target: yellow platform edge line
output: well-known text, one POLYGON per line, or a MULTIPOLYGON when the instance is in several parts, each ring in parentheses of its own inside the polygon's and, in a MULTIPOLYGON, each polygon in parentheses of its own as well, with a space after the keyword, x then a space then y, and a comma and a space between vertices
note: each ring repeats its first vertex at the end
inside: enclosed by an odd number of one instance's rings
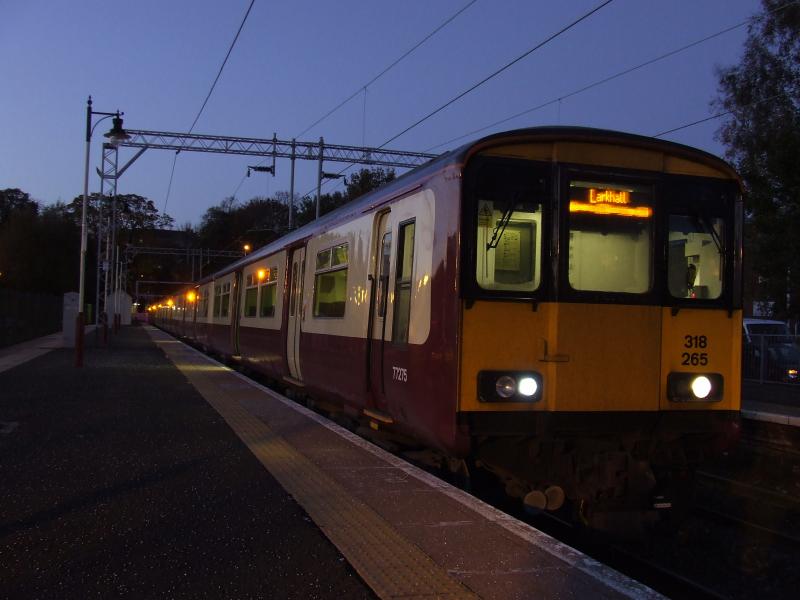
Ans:
POLYGON ((174 340, 162 331, 146 328, 151 338, 203 397, 222 417, 262 464, 295 499, 329 540, 334 544, 379 598, 479 598, 476 594, 448 573, 419 548, 403 536, 370 507, 354 497, 273 431, 260 419, 248 413, 234 397, 238 390, 222 386, 233 375, 224 369, 193 369, 203 359, 183 349, 183 344, 163 343, 174 340))

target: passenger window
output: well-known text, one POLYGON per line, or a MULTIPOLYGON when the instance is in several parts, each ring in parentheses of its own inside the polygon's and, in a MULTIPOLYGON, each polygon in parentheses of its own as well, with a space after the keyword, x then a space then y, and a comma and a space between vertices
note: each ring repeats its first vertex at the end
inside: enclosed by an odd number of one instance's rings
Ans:
POLYGON ((207 318, 208 314, 208 302, 209 304, 208 290, 206 289, 199 292, 197 301, 199 306, 198 311, 198 317, 207 318))
POLYGON ((331 253, 331 249, 327 249, 322 251, 317 254, 316 267, 317 270, 324 269, 330 267, 331 253))
POLYGON ((271 268, 258 270, 257 277, 260 283, 260 300, 259 317, 263 318, 268 317, 273 317, 275 313, 275 304, 276 296, 278 268, 271 268))
POLYGON ((719 218, 709 218, 698 215, 678 215, 674 214, 669 217, 668 287, 672 297, 684 299, 716 299, 721 296, 723 288, 723 220, 719 218))
POLYGON ((331 266, 346 265, 348 262, 348 248, 347 244, 342 244, 331 249, 331 266))
POLYGON ((344 317, 347 293, 348 244, 341 244, 331 248, 327 249, 318 253, 316 259, 314 311, 313 312, 314 317, 330 317, 339 318, 344 317))
POLYGON ((388 285, 390 266, 390 259, 392 236, 391 232, 386 232, 383 237, 382 244, 380 267, 378 282, 378 291, 377 295, 378 301, 378 317, 384 317, 386 312, 388 289, 388 285))
POLYGON ((248 317, 256 317, 258 294, 258 287, 253 274, 246 275, 245 294, 245 299, 243 309, 243 316, 248 317))
POLYGON ((213 317, 220 317, 221 304, 221 292, 222 286, 218 284, 215 284, 214 289, 213 317))
POLYGON ((231 285, 229 281, 228 283, 221 284, 221 296, 220 294, 221 301, 220 312, 219 317, 225 318, 229 316, 230 294, 231 285))
POLYGON ((400 225, 398 239, 397 262, 395 278, 394 310, 392 340, 397 343, 406 343, 408 339, 411 300, 415 229, 415 222, 411 221, 400 225))
POLYGON ((652 283, 652 231, 653 225, 652 192, 650 187, 625 184, 573 181, 569 185, 569 248, 568 265, 569 283, 573 290, 641 294, 650 290, 652 283))

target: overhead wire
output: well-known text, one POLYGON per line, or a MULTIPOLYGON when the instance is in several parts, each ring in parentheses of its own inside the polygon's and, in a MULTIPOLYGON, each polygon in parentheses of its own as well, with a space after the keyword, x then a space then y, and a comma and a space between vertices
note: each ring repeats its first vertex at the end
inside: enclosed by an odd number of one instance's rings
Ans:
MULTIPOLYGON (((544 102, 482 127, 470 131, 425 149, 424 152, 430 152, 438 148, 477 134, 557 103, 560 105, 562 101, 612 81, 709 41, 756 21, 765 15, 759 14, 690 43, 633 66, 629 67, 570 92, 544 102)), ((798 0, 793 0, 770 11, 766 14, 778 12, 790 6, 798 4, 798 0)))
POLYGON ((255 0, 251 0, 251 1, 237 31, 231 43, 224 59, 206 97, 191 126, 188 133, 193 131, 213 92, 225 67, 235 45, 238 39, 250 13, 255 2, 255 0))
POLYGON ((588 18, 612 2, 614 0, 605 0, 573 21, 534 46, 519 56, 504 65, 443 104, 397 134, 390 138, 378 148, 382 148, 418 126, 427 120, 491 80, 531 54, 562 35, 588 18))
POLYGON ((658 133, 652 135, 652 137, 656 138, 664 136, 671 133, 704 123, 713 120, 717 119, 732 113, 732 109, 727 111, 721 112, 705 118, 698 120, 658 133))
MULTIPOLYGON (((599 4, 535 45, 522 54, 510 61, 429 113, 383 143, 378 148, 383 148, 388 144, 410 131, 451 105, 488 82, 528 56, 562 35, 612 2, 614 0, 605 0, 599 4)), ((353 162, 336 174, 341 175, 354 166, 353 162)), ((306 197, 312 190, 300 197, 306 197)))
MULTIPOLYGON (((192 133, 210 98, 218 82, 232 52, 256 0, 251 0, 237 31, 230 45, 223 61, 211 86, 188 132, 192 133)), ((165 214, 172 185, 177 157, 182 149, 178 149, 175 154, 163 211, 165 214)))
MULTIPOLYGON (((362 145, 364 145, 366 113, 366 96, 367 88, 377 81, 420 47, 478 1, 479 0, 470 0, 470 1, 446 19, 427 35, 365 83, 350 95, 311 124, 294 137, 298 138, 305 134, 337 111, 360 94, 364 92, 364 103, 362 121, 362 145)), ((243 176, 237 186, 233 195, 237 194, 247 176, 243 176)), ((259 165, 263 164, 264 160, 262 160, 259 165)))
POLYGON ((315 121, 295 137, 300 137, 312 129, 317 125, 333 114, 392 69, 455 19, 478 1, 476 0, 471 0, 454 14, 449 17, 415 45, 400 56, 367 82, 361 86, 349 96, 321 117, 315 121))
POLYGON ((547 107, 605 84, 684 51, 746 25, 750 20, 743 22, 727 28, 686 45, 610 75, 565 94, 560 95, 537 105, 479 128, 470 131, 426 149, 425 152, 429 152, 435 149, 493 128, 518 118, 547 107))
MULTIPOLYGON (((652 135, 652 137, 658 138, 674 132, 689 128, 700 124, 726 116, 734 113, 734 110, 729 110, 723 111, 702 119, 701 119, 667 130, 652 135)), ((769 102, 786 95, 785 91, 772 96, 747 104, 746 107, 752 107, 769 102)))

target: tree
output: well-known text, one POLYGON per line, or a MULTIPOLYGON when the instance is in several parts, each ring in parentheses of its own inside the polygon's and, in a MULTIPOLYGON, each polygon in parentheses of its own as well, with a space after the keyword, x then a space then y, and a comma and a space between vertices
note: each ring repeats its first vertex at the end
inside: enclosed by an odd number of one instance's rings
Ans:
MULTIPOLYGON (((295 226, 300 227, 316 219, 316 196, 307 196, 302 198, 296 206, 295 226)), ((326 214, 347 203, 348 199, 345 195, 338 191, 330 194, 322 194, 320 198, 320 216, 326 214)))
POLYGON ((288 224, 288 206, 276 198, 255 197, 239 206, 234 198, 225 198, 219 205, 211 207, 203 215, 198 232, 203 247, 221 250, 240 249, 246 241, 254 248, 269 242, 286 232, 288 224))
POLYGON ((132 232, 142 229, 171 229, 175 220, 167 214, 160 214, 153 201, 135 194, 127 194, 116 196, 118 215, 118 228, 132 232))
MULTIPOLYGON (((240 205, 234 197, 224 198, 219 205, 210 207, 203 215, 198 231, 201 245, 206 248, 221 250, 241 249, 245 242, 249 243, 254 249, 268 243, 287 232, 288 228, 288 192, 280 191, 273 198, 255 197, 240 205)), ((339 191, 321 195, 320 214, 325 214, 370 191, 395 179, 395 172, 390 169, 373 168, 361 170, 345 180, 345 193, 339 191)), ((299 227, 314 220, 316 213, 316 197, 305 197, 299 201, 295 200, 294 226, 299 227)))
MULTIPOLYGON (((350 177, 345 179, 345 192, 334 192, 330 194, 322 194, 320 200, 320 215, 323 215, 396 179, 395 170, 376 167, 371 169, 362 168, 350 177)), ((301 200, 297 209, 296 225, 301 226, 314 220, 316 216, 316 197, 306 197, 301 200)))
MULTIPOLYGON (((14 197, 22 201, 15 203, 17 209, 10 212, 8 218, 0 224, 0 270, 3 274, 0 283, 4 287, 17 290, 58 294, 75 289, 78 283, 80 236, 80 230, 63 204, 58 204, 41 208, 23 192, 14 189, 14 197)), ((93 286, 93 272, 90 268, 87 272, 87 286, 93 286)), ((90 265, 94 259, 92 248, 87 261, 90 265)))
MULTIPOLYGON (((116 209, 117 227, 121 230, 131 233, 143 229, 162 229, 171 228, 174 222, 173 218, 166 214, 160 214, 153 201, 144 197, 134 194, 117 195, 115 198, 110 196, 101 196, 96 193, 88 196, 87 211, 87 226, 90 231, 96 231, 98 217, 106 219, 111 215, 113 201, 116 201, 116 209)), ((66 207, 75 223, 80 225, 82 216, 83 204, 83 196, 78 196, 66 207)))
POLYGON ((345 191, 346 202, 353 200, 396 179, 396 175, 394 169, 385 169, 379 167, 371 169, 362 169, 345 180, 346 193, 345 191))
POLYGON ((800 6, 780 0, 762 0, 763 13, 750 24, 743 56, 739 64, 718 70, 719 93, 714 106, 731 114, 719 129, 718 137, 727 147, 726 155, 742 176, 746 189, 746 257, 761 283, 764 297, 756 299, 773 301, 776 316, 796 318, 800 315, 800 264, 796 261, 800 253, 800 170, 797 165, 800 154, 800 6))
POLYGON ((37 215, 39 208, 37 202, 31 199, 28 193, 16 188, 9 188, 0 191, 0 226, 5 223, 15 214, 22 214, 37 215))

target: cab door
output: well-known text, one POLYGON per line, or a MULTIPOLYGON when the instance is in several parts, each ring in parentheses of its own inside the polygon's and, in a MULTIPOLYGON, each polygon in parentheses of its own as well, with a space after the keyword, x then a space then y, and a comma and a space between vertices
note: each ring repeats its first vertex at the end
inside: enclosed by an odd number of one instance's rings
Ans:
POLYGON ((302 300, 305 263, 305 248, 299 248, 292 251, 290 263, 289 278, 289 305, 287 331, 287 358, 289 371, 292 378, 301 381, 302 377, 299 358, 299 350, 303 308, 302 300))
POLYGON ((374 407, 379 410, 386 410, 385 371, 384 367, 386 347, 387 322, 390 318, 389 305, 390 274, 392 243, 392 233, 389 223, 390 212, 386 211, 378 215, 376 219, 374 242, 374 262, 372 270, 372 284, 374 292, 372 306, 370 328, 371 333, 368 342, 370 388, 371 396, 374 401, 374 407))

